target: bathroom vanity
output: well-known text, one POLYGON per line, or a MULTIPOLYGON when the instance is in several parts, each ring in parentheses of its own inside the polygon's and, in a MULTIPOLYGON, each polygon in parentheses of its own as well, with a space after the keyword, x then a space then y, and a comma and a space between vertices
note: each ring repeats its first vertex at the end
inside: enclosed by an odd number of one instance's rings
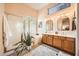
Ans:
POLYGON ((64 9, 51 14, 50 13, 51 8, 50 10, 49 8, 49 14, 51 15, 46 16, 45 20, 46 22, 45 21, 46 26, 45 24, 45 30, 46 30, 43 34, 42 39, 42 43, 44 43, 48 45, 59 49, 69 53, 72 55, 73 55, 77 54, 75 53, 76 49, 75 45, 76 47, 75 43, 76 45, 75 41, 76 43, 76 38, 77 34, 76 31, 76 27, 77 23, 75 22, 77 22, 76 15, 75 5, 71 5, 70 7, 64 9))
POLYGON ((42 39, 42 43, 44 43, 48 45, 59 49, 71 54, 71 55, 75 55, 75 38, 62 36, 56 35, 44 34, 43 33, 42 39))

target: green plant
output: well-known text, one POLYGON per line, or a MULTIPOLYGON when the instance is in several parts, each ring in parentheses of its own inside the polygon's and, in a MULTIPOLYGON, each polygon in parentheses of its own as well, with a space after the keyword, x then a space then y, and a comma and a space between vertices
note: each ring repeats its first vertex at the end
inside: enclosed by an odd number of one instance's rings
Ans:
POLYGON ((26 44, 28 46, 32 45, 31 44, 31 39, 32 39, 29 33, 28 35, 27 33, 26 44))
POLYGON ((24 34, 22 32, 21 37, 21 41, 20 41, 17 43, 13 45, 19 45, 15 48, 15 52, 18 56, 19 55, 24 51, 27 51, 26 39, 23 39, 24 34))
MULTIPOLYGON (((19 45, 15 48, 15 51, 17 55, 20 55, 21 53, 26 50, 26 51, 29 51, 27 47, 31 45, 31 41, 33 37, 32 36, 30 36, 30 33, 27 33, 27 37, 25 32, 25 20, 23 21, 23 33, 21 34, 21 41, 13 45, 19 45)), ((28 32, 29 32, 29 31, 28 32)))
POLYGON ((21 41, 13 45, 18 45, 15 49, 15 53, 18 55, 22 54, 23 51, 27 51, 26 52, 30 50, 26 49, 28 48, 26 47, 31 45, 31 39, 34 37, 30 36, 29 32, 26 37, 25 33, 22 33, 21 36, 21 41))

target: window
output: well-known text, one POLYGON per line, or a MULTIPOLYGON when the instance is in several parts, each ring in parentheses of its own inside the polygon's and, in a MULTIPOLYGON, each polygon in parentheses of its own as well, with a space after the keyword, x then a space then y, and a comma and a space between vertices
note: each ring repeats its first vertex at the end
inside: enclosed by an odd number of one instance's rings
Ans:
POLYGON ((71 6, 71 4, 69 3, 59 3, 57 4, 53 7, 48 9, 48 13, 49 15, 61 10, 71 6))
POLYGON ((30 32, 32 34, 36 34, 36 19, 34 17, 28 16, 26 17, 25 18, 25 32, 30 32))

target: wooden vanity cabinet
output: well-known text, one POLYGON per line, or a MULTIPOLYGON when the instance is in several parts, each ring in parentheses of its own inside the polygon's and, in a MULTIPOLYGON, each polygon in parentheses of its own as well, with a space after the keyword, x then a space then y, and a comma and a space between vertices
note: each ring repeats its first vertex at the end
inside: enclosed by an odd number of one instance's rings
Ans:
POLYGON ((53 36, 52 35, 48 35, 47 40, 47 44, 48 44, 52 46, 53 42, 53 36))
POLYGON ((76 39, 67 37, 66 40, 63 40, 63 45, 62 43, 63 50, 64 50, 70 53, 75 54, 75 40, 76 39))
POLYGON ((54 46, 61 49, 62 45, 61 47, 62 43, 61 45, 62 41, 59 36, 54 36, 53 42, 53 46, 54 46))
POLYGON ((43 43, 47 43, 47 35, 43 35, 42 40, 43 43))
POLYGON ((49 45, 60 49, 72 54, 75 55, 75 38, 67 37, 60 36, 50 35, 43 35, 42 40, 42 42, 49 45))
POLYGON ((53 42, 53 36, 51 35, 43 35, 42 40, 42 42, 52 46, 53 42))

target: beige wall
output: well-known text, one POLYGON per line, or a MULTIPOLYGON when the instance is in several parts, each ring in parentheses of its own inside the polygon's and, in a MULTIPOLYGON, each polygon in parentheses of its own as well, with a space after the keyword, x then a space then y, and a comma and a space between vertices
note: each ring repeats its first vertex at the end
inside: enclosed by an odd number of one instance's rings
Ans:
POLYGON ((44 16, 48 16, 48 9, 54 6, 55 5, 57 4, 55 3, 51 3, 41 9, 39 11, 39 16, 40 14, 44 16))
POLYGON ((19 16, 32 16, 37 17, 37 13, 38 14, 36 10, 32 9, 31 7, 26 4, 22 4, 18 3, 19 4, 14 4, 10 3, 12 4, 5 4, 5 12, 11 13, 19 16))
POLYGON ((0 53, 2 53, 4 49, 3 50, 3 45, 2 34, 2 18, 4 10, 4 4, 0 4, 0 53))

